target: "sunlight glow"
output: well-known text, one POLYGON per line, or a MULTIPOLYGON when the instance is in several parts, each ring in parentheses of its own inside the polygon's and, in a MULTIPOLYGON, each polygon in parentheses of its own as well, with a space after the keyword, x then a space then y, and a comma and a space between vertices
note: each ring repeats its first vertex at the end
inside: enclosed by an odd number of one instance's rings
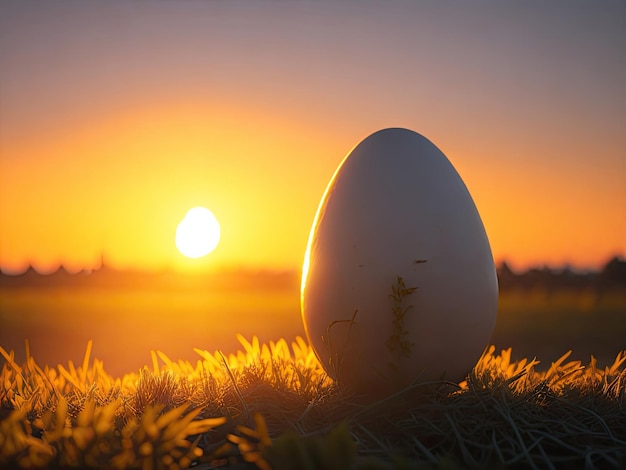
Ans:
POLYGON ((179 251, 184 255, 190 258, 199 258, 207 255, 213 251, 218 245, 220 238, 220 226, 218 221, 211 211, 203 207, 194 207, 188 211, 184 218, 179 224, 176 231, 176 245, 179 251))

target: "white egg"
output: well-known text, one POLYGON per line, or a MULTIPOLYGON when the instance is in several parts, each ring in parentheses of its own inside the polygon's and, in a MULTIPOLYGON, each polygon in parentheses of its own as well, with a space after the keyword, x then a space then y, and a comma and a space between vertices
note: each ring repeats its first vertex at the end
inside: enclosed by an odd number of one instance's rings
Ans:
POLYGON ((498 292, 496 273, 489 242, 480 216, 464 183, 446 156, 428 139, 410 130, 392 127, 370 135, 350 152, 336 170, 320 202, 310 234, 303 269, 301 295, 303 320, 308 338, 327 373, 350 391, 365 398, 373 399, 399 390, 414 383, 438 380, 460 381, 470 372, 490 339, 496 319, 498 292))

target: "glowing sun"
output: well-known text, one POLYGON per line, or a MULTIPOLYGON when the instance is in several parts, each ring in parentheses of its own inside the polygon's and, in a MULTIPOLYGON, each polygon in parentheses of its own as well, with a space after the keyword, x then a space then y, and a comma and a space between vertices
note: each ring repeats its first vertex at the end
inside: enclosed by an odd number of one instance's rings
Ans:
POLYGON ((178 249, 182 254, 190 258, 197 258, 202 257, 212 252, 217 246, 220 240, 220 226, 218 221, 211 211, 203 207, 194 207, 188 211, 184 218, 177 226, 175 243, 178 249))

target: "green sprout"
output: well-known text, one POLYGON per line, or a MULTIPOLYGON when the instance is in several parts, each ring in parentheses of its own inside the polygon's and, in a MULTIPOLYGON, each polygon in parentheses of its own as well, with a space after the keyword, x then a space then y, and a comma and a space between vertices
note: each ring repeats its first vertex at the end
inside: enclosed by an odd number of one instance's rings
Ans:
POLYGON ((405 283, 402 277, 398 275, 396 283, 392 285, 392 294, 389 295, 393 302, 392 312, 393 314, 393 332, 386 342, 386 345, 390 352, 394 352, 398 349, 403 357, 409 357, 414 344, 407 339, 409 333, 405 326, 404 321, 405 315, 414 305, 404 306, 404 299, 408 296, 416 291, 418 287, 406 287, 405 283))

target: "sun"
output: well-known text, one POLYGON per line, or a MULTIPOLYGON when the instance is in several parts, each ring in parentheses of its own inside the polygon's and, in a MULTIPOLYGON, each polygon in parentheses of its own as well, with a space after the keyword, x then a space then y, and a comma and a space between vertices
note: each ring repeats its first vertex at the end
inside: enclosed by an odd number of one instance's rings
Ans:
POLYGON ((204 207, 194 207, 188 211, 183 219, 177 226, 175 242, 178 249, 185 256, 191 258, 199 258, 207 255, 213 251, 217 246, 220 240, 220 224, 212 212, 208 209, 204 207))

